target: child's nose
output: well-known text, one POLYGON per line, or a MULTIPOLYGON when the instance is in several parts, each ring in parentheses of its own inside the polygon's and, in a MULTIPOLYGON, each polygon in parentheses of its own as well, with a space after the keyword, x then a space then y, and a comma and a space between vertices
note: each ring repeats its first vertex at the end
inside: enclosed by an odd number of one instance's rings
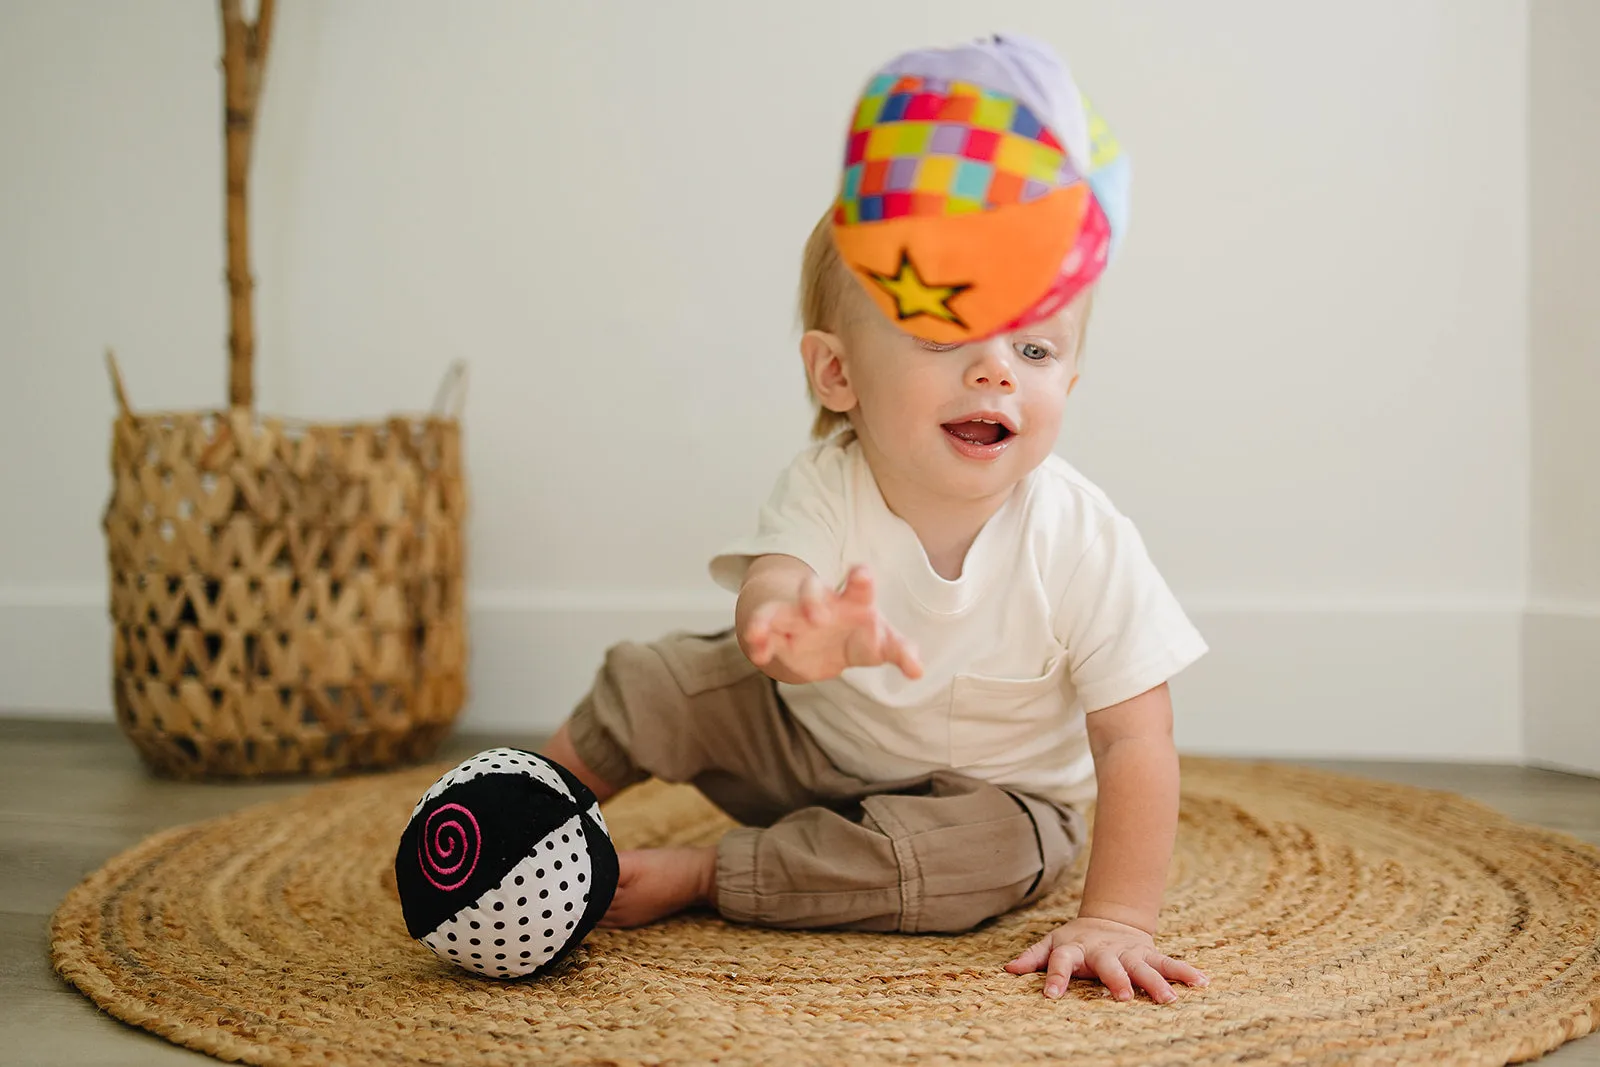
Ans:
POLYGON ((976 357, 969 366, 966 375, 966 384, 972 388, 997 388, 1004 392, 1011 392, 1015 390, 1015 377, 1009 364, 1002 353, 990 345, 984 345, 979 348, 976 357))

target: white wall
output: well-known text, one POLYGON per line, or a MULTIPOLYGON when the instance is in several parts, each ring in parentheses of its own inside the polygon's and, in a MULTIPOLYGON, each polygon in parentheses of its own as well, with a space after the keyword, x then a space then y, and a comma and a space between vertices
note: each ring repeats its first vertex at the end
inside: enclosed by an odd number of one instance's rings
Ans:
MULTIPOLYGON (((746 524, 807 425, 791 309, 799 244, 829 197, 850 101, 869 69, 903 47, 1014 27, 1054 41, 1135 157, 1132 232, 1102 296, 1062 449, 1132 514, 1215 649, 1180 685, 1180 741, 1193 750, 1519 758, 1518 630, 1527 579, 1526 0, 1359 0, 1339 5, 1009 0, 981 7, 962 0, 538 4, 345 1, 280 7, 255 168, 262 407, 336 419, 425 404, 449 358, 472 360, 468 439, 473 495, 474 702, 465 721, 482 728, 554 723, 581 690, 608 640, 721 621, 729 604, 704 575, 707 554, 746 524)), ((138 405, 188 408, 221 400, 224 358, 217 29, 208 5, 174 0, 70 5, 24 0, 0 10, 0 354, 6 373, 0 415, 0 707, 103 715, 108 704, 102 539, 110 401, 99 352, 116 344, 138 405)))
POLYGON ((1595 313, 1595 294, 1600 291, 1600 211, 1595 199, 1593 176, 1600 167, 1600 74, 1592 61, 1600 45, 1600 6, 1588 0, 1539 0, 1531 9, 1531 270, 1530 275, 1532 460, 1530 590, 1533 600, 1525 628, 1527 751, 1536 762, 1600 773, 1600 501, 1600 322, 1595 313))

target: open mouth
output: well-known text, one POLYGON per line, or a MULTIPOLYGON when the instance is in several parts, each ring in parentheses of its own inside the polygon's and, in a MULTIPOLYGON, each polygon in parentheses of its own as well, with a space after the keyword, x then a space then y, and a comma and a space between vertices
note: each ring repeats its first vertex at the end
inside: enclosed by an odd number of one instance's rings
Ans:
POLYGON ((977 460, 994 460, 1006 451, 1009 441, 1016 435, 1014 429, 1001 419, 984 416, 974 416, 968 418, 943 424, 942 428, 955 451, 964 457, 977 460))
POLYGON ((1010 429, 998 421, 981 418, 943 424, 946 433, 960 440, 976 446, 985 447, 996 445, 1014 435, 1010 429))

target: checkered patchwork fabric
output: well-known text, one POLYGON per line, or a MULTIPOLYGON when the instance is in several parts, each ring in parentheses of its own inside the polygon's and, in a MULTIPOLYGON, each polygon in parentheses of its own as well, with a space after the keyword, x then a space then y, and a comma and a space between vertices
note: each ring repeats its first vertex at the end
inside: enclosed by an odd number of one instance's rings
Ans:
POLYGON ((1010 96, 964 82, 888 74, 874 79, 860 101, 847 145, 843 183, 834 221, 844 225, 910 216, 955 216, 1028 201, 1082 179, 1055 136, 1025 104, 1010 96))

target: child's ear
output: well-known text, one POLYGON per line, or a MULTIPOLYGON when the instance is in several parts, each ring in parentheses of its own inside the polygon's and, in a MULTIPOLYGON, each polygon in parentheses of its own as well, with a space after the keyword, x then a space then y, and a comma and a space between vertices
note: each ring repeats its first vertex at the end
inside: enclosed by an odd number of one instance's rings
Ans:
POLYGON ((800 349, 812 390, 821 404, 829 410, 843 414, 853 409, 858 402, 850 381, 843 343, 837 335, 819 330, 811 330, 802 335, 800 349))
POLYGON ((1066 392, 1069 397, 1077 384, 1079 380, 1079 375, 1075 373, 1069 382, 1066 392))

